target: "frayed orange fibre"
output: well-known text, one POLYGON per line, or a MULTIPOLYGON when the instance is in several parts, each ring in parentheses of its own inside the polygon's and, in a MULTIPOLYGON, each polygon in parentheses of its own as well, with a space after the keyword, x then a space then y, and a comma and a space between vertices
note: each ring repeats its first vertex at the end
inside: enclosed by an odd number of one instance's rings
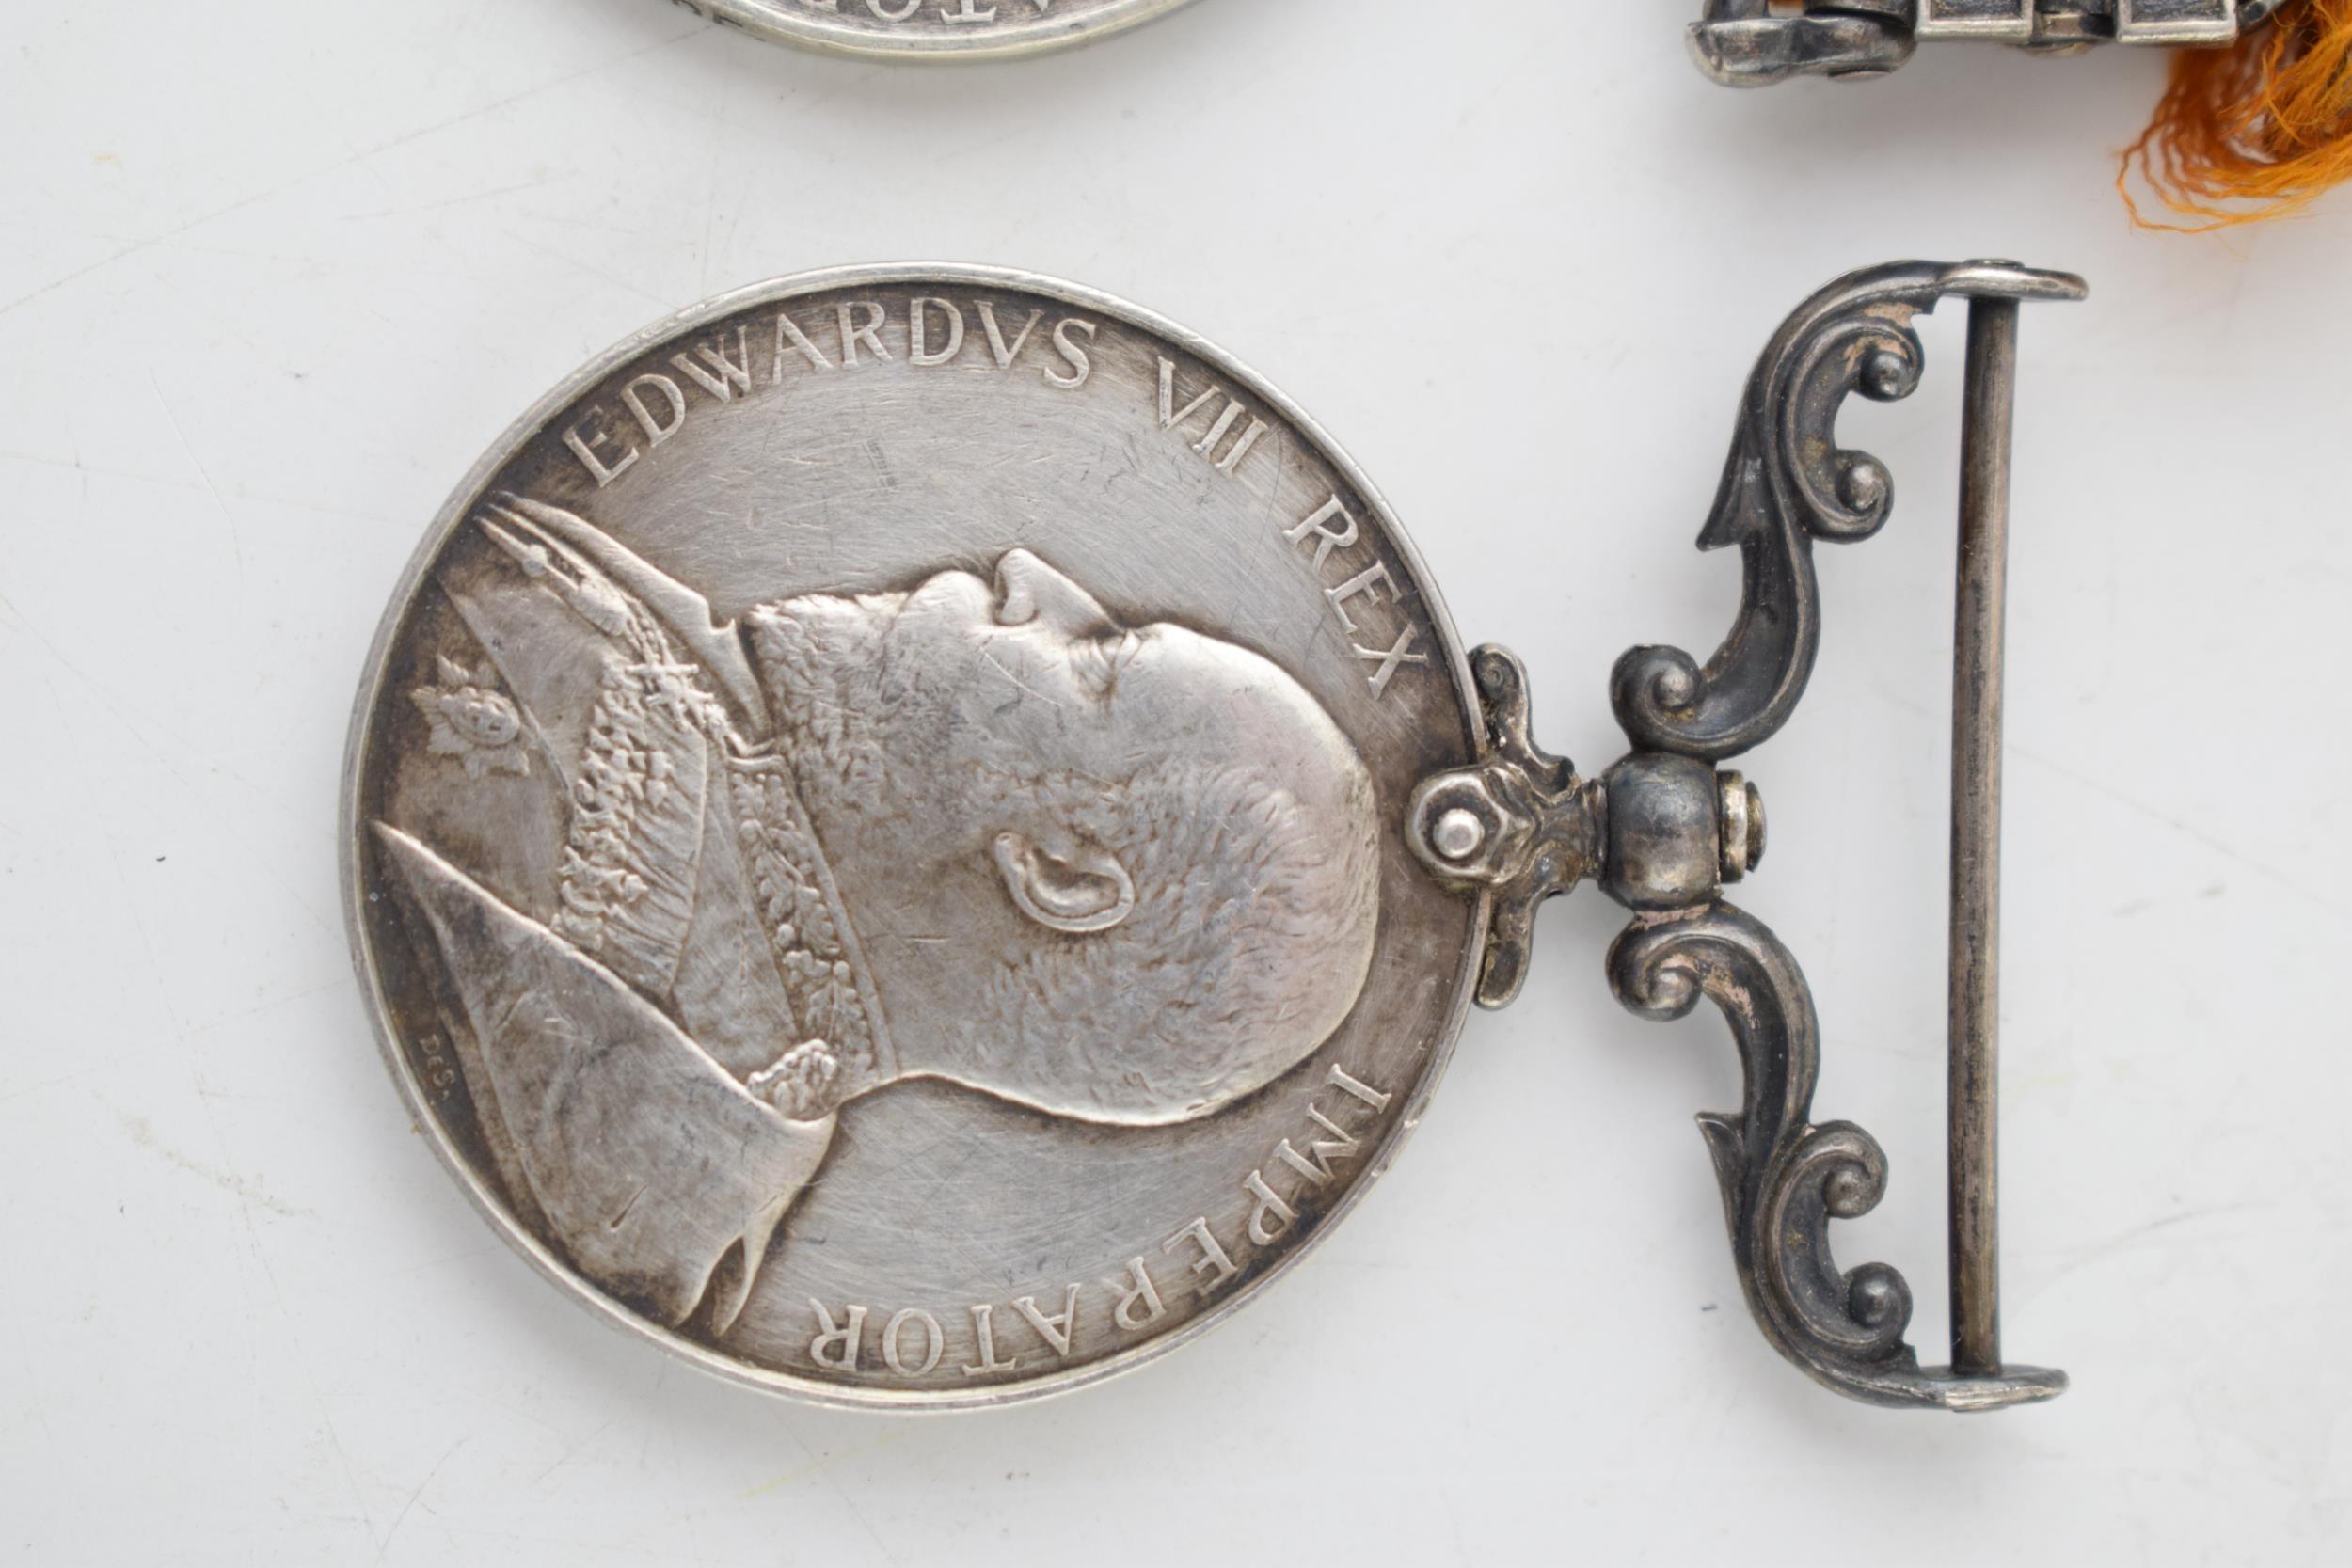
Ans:
POLYGON ((2276 216, 2302 208, 2333 185, 2352 179, 2352 0, 2291 0, 2281 13, 2226 50, 2183 50, 2173 64, 2170 84, 2148 130, 2123 153, 2117 183, 2137 225, 2177 232, 2203 232, 2276 216), (2182 223, 2152 221, 2135 199, 2130 182, 2136 172, 2146 183, 2182 223))

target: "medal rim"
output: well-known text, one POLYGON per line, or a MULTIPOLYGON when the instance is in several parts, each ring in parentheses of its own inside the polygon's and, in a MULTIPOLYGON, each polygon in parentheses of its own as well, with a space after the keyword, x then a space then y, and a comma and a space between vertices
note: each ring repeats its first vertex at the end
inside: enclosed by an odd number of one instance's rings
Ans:
POLYGON ((645 1318, 595 1286, 525 1226, 460 1149, 415 1069, 394 1019, 368 925, 362 790, 374 736, 373 721, 390 682, 389 658, 435 564, 497 476, 548 432, 553 418, 636 357, 686 333, 743 310, 856 286, 968 286, 1025 293, 1104 315, 1192 356, 1260 401, 1309 440, 1375 520, 1417 588, 1464 731, 1475 742, 1486 731, 1464 646, 1425 562, 1386 500, 1342 445, 1263 375, 1207 339, 1119 296, 1038 272, 967 262, 878 262, 814 269, 777 277, 714 295, 649 324, 579 366, 507 427, 456 483, 400 574, 368 650, 349 724, 340 784, 338 873, 354 970, 378 1049, 414 1124, 489 1226, 543 1275, 609 1325, 650 1341, 707 1373, 757 1391, 839 1410, 950 1411, 1022 1403, 1095 1385, 1159 1358, 1225 1323, 1312 1252, 1388 1170, 1419 1123, 1453 1056, 1483 964, 1492 896, 1483 890, 1463 903, 1467 932, 1443 1012, 1428 1041, 1424 1065, 1359 1176, 1303 1237, 1232 1294, 1175 1328, 1089 1362, 1032 1379, 962 1388, 859 1387, 737 1357, 645 1318))
POLYGON ((760 39, 834 56, 909 63, 975 63, 1029 56, 1087 45, 1157 19, 1186 6, 1192 0, 1121 0, 1076 27, 1041 17, 952 42, 931 33, 905 37, 823 20, 783 13, 772 0, 697 0, 694 6, 716 21, 760 39))

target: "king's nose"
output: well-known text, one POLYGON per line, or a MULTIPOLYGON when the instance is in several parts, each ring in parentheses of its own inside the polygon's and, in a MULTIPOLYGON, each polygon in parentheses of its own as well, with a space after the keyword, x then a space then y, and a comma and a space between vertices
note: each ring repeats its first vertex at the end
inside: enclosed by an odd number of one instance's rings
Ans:
POLYGON ((1037 622, 1071 637, 1099 636, 1118 629, 1105 609, 1079 585, 1025 549, 1013 549, 1000 558, 995 567, 996 620, 1002 626, 1019 626, 1037 622))

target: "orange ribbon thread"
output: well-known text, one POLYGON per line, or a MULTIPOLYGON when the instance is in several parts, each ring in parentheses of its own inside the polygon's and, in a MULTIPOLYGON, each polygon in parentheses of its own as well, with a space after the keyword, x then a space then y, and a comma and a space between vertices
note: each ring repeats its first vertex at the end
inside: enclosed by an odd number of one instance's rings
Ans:
POLYGON ((2224 50, 2183 50, 2173 63, 2170 84, 2150 126, 2122 155, 2117 183, 2137 225, 2177 232, 2205 232, 2293 213, 2352 175, 2352 0, 2293 0, 2280 15, 2224 50), (2135 172, 2146 184, 2183 223, 2153 221, 2144 214, 2130 183, 2135 172))

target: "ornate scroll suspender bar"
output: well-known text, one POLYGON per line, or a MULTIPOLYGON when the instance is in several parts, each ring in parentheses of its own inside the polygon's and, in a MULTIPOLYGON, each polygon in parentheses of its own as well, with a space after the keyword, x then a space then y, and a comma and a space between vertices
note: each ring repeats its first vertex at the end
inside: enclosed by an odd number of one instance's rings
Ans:
POLYGON ((2227 45, 2278 9, 2278 0, 1801 0, 1793 6, 1770 0, 1704 0, 1701 18, 1688 31, 1693 57, 1708 77, 1726 86, 1763 86, 1805 73, 1854 79, 1882 75, 1906 63, 1919 42, 1945 40, 2000 41, 2041 51, 2067 52, 2103 42, 2171 45, 2227 45))
POLYGON ((1699 1117, 1722 1188, 1735 1264, 1755 1320, 1773 1347, 1833 1390, 1878 1404, 1981 1410, 2050 1398, 2067 1386, 2062 1371, 2004 1365, 1999 1353, 1994 1158, 2002 612, 2016 329, 2022 302, 2081 299, 2080 278, 1991 261, 1950 265, 1905 261, 1853 274, 1819 293, 1787 320, 1756 366, 1701 548, 1740 548, 1743 599, 1734 628, 1704 666, 1678 648, 1635 647, 1619 660, 1611 681, 1614 713, 1635 750, 1594 781, 1537 748, 1530 736, 1526 673, 1515 656, 1490 644, 1471 656, 1489 734, 1478 765, 1425 779, 1408 806, 1407 837, 1433 876, 1491 898, 1490 942, 1477 999, 1503 1006, 1520 990, 1536 905, 1588 877, 1634 915, 1607 958, 1613 990, 1641 1017, 1677 1019, 1711 999, 1728 1021, 1745 1069, 1742 1110, 1699 1117), (1814 1000, 1796 959, 1766 926, 1720 896, 1761 858, 1764 818, 1756 790, 1718 764, 1765 742, 1788 721, 1809 681, 1820 632, 1812 544, 1867 539, 1886 520, 1893 485, 1876 459, 1836 447, 1835 418, 1850 393, 1894 402, 1916 388, 1923 354, 1911 320, 1948 296, 1969 300, 1955 683, 1951 911, 1949 1205, 1953 1350, 1950 1368, 1924 1370, 1904 1337, 1913 1301, 1901 1274, 1880 1262, 1840 1272, 1829 1250, 1828 1221, 1867 1213, 1883 1194, 1886 1157, 1859 1126, 1810 1121, 1820 1047, 1814 1000))

